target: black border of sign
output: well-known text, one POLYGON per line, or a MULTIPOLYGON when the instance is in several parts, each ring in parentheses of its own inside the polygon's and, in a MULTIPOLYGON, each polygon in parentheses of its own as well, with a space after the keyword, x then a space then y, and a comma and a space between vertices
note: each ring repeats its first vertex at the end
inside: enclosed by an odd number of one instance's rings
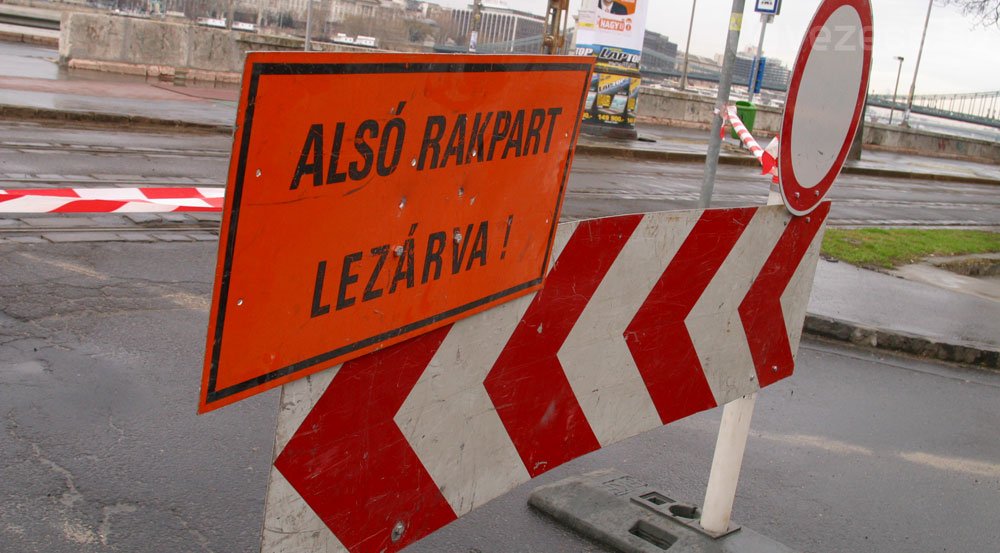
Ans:
POLYGON ((225 398, 362 348, 427 326, 531 287, 541 283, 550 260, 552 245, 565 192, 573 151, 567 152, 563 175, 553 215, 545 254, 539 277, 469 303, 360 341, 306 359, 217 391, 216 385, 235 244, 258 86, 261 77, 268 75, 341 75, 415 73, 562 72, 581 71, 584 77, 580 101, 573 132, 574 141, 578 135, 584 101, 589 88, 589 75, 593 65, 586 63, 532 63, 528 62, 494 63, 431 62, 427 63, 377 63, 361 64, 339 63, 253 63, 244 115, 237 169, 232 195, 231 209, 213 343, 208 383, 206 393, 206 406, 225 398))

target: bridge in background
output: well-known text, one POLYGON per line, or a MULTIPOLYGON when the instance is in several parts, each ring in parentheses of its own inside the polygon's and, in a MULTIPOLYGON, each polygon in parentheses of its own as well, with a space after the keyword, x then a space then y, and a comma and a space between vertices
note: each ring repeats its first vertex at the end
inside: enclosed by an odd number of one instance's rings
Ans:
MULTIPOLYGON (((989 126, 1000 129, 1000 91, 989 92, 950 94, 922 95, 914 96, 912 112, 925 115, 989 126)), ((891 95, 869 95, 867 102, 869 106, 874 106, 906 112, 906 98, 898 98, 894 103, 891 95)))

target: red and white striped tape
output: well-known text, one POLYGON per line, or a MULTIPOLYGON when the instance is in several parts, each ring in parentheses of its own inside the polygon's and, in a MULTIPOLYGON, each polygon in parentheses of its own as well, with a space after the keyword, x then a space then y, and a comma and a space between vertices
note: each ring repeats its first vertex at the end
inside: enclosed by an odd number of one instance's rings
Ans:
MULTIPOLYGON (((766 148, 762 148, 743 123, 739 117, 735 106, 727 106, 725 112, 727 121, 735 131, 746 148, 762 163, 762 175, 771 175, 774 183, 778 184, 777 159, 780 144, 779 137, 775 136, 766 148)), ((721 133, 726 133, 724 124, 721 133)))
POLYGON ((120 213, 206 211, 221 211, 224 199, 225 189, 221 187, 187 187, 133 188, 64 188, 42 189, 0 189, 0 213, 120 213))
POLYGON ((744 145, 757 159, 761 159, 764 151, 745 126, 739 117, 735 106, 726 106, 726 112, 729 123, 737 134, 744 145))

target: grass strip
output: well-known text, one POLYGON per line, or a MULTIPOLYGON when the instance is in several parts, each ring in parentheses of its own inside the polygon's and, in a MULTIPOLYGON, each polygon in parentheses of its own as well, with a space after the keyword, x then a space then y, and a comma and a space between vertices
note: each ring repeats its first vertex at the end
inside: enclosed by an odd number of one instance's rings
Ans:
POLYGON ((931 256, 944 256, 1000 252, 1000 233, 984 231, 949 229, 913 229, 869 228, 849 229, 829 228, 825 234, 822 247, 823 254, 857 266, 873 268, 893 268, 931 256))

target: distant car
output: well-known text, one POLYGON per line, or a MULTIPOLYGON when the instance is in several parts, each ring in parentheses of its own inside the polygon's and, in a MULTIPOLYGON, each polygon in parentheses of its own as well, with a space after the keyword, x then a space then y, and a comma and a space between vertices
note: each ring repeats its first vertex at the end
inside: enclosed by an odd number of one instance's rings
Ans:
POLYGON ((201 17, 196 20, 196 22, 198 25, 216 28, 226 28, 226 20, 223 18, 213 18, 201 17))
POLYGON ((257 28, 255 24, 251 23, 233 21, 232 28, 234 30, 246 32, 257 32, 257 28))

